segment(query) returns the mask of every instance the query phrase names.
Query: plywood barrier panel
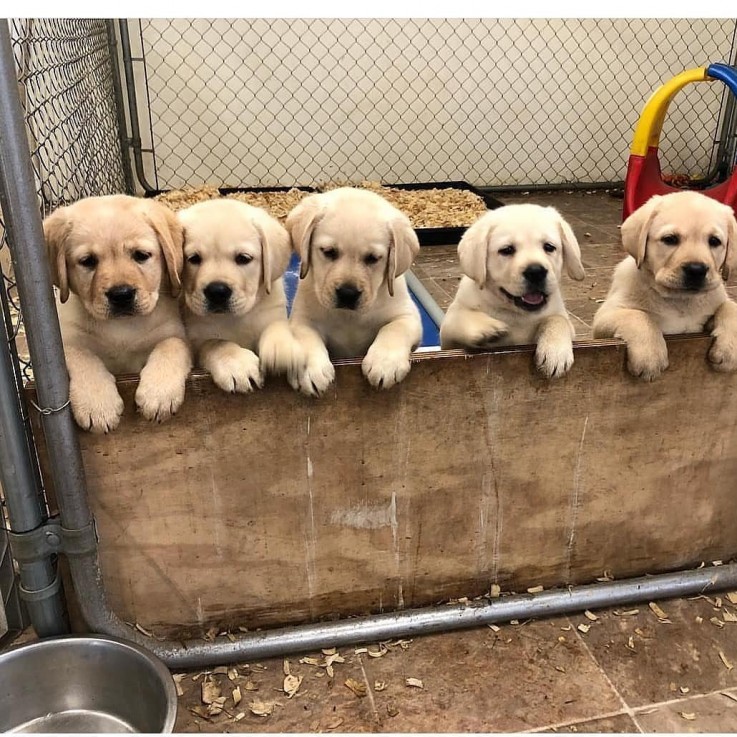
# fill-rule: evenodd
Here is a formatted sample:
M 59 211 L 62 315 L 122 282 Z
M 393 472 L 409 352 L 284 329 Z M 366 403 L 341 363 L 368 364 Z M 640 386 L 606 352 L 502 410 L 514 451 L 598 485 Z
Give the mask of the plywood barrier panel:
M 302 398 L 278 378 L 252 396 L 227 395 L 214 387 L 207 376 L 192 377 L 183 409 L 172 421 L 155 427 L 133 413 L 135 381 L 119 381 L 127 412 L 118 430 L 105 437 L 80 433 L 91 503 L 98 525 L 103 574 L 111 603 L 120 616 L 164 634 L 196 632 L 211 625 L 257 627 L 426 605 L 453 597 L 482 595 L 496 581 L 505 591 L 588 582 L 608 572 L 618 578 L 673 569 L 707 560 L 730 559 L 737 551 L 737 377 L 712 372 L 705 360 L 708 338 L 669 340 L 671 368 L 652 385 L 632 379 L 624 370 L 624 347 L 612 343 L 578 347 L 570 375 L 550 382 L 535 374 L 530 350 L 510 350 L 468 357 L 454 353 L 421 355 L 404 383 L 384 393 L 368 387 L 357 363 L 338 366 L 336 385 L 321 399 Z

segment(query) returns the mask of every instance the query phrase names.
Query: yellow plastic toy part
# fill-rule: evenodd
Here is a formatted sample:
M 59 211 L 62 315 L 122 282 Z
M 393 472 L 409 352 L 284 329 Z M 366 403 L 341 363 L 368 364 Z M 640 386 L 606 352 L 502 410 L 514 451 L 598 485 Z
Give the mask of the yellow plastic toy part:
M 649 148 L 658 146 L 661 132 L 667 110 L 672 100 L 679 91 L 692 82 L 707 81 L 715 81 L 707 75 L 707 66 L 684 71 L 670 80 L 655 91 L 646 103 L 635 130 L 634 137 L 630 153 L 634 155 L 645 156 Z

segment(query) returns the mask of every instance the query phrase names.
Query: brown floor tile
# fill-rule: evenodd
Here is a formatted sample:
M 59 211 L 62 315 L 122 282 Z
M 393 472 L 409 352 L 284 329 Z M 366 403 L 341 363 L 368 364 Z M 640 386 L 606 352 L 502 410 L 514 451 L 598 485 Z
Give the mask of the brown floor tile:
M 483 629 L 415 639 L 407 651 L 390 653 L 381 658 L 363 657 L 369 683 L 384 682 L 387 688 L 373 694 L 382 729 L 386 731 L 470 732 L 527 730 L 614 712 L 622 708 L 622 704 L 572 630 L 561 630 L 569 625 L 566 619 L 559 618 L 522 625 L 504 625 L 498 633 Z M 423 687 L 417 688 L 406 685 L 406 678 L 421 679 Z
M 629 715 L 622 713 L 609 717 L 599 718 L 570 725 L 555 727 L 545 730 L 546 732 L 567 733 L 637 733 L 640 731 L 637 725 Z
M 645 733 L 712 733 L 737 732 L 737 697 L 737 692 L 731 691 L 733 698 L 717 693 L 640 710 L 635 713 L 635 718 Z
M 360 660 L 352 648 L 341 651 L 346 663 L 333 663 L 334 676 L 330 677 L 323 668 L 299 662 L 300 657 L 289 657 L 290 674 L 304 677 L 297 694 L 290 699 L 283 691 L 284 676 L 283 659 L 264 660 L 260 663 L 267 670 L 255 665 L 238 667 L 239 678 L 231 682 L 226 674 L 214 674 L 210 676 L 219 684 L 223 696 L 227 696 L 224 713 L 207 719 L 195 714 L 192 710 L 206 709 L 201 700 L 202 675 L 196 682 L 191 679 L 195 672 L 186 675 L 180 684 L 184 693 L 179 699 L 179 708 L 175 732 L 323 732 L 327 731 L 348 732 L 369 732 L 378 730 L 378 723 L 370 698 L 357 696 L 344 685 L 346 680 L 353 679 L 359 683 L 365 683 Z M 255 700 L 277 703 L 269 716 L 257 716 L 250 711 L 249 706 Z M 237 684 L 241 689 L 242 701 L 235 707 L 231 692 Z M 256 692 L 245 690 L 248 681 L 259 688 Z M 324 661 L 324 655 L 314 653 L 309 656 Z M 246 715 L 238 721 L 233 720 L 240 711 Z
M 636 609 L 640 612 L 633 616 L 616 616 L 612 611 L 602 612 L 596 622 L 587 622 L 584 617 L 570 617 L 575 624 L 584 623 L 592 625 L 587 634 L 582 635 L 593 655 L 629 706 L 634 707 L 707 693 L 737 686 L 737 667 L 731 669 L 721 660 L 720 651 L 730 665 L 737 664 L 737 623 L 724 623 L 724 616 L 737 616 L 737 611 L 723 598 L 721 609 L 715 609 L 707 599 L 671 600 L 660 603 L 671 623 L 660 622 L 646 604 L 622 609 Z M 711 618 L 716 618 L 723 624 L 721 628 L 710 622 Z M 679 691 L 682 687 L 689 689 L 686 696 Z

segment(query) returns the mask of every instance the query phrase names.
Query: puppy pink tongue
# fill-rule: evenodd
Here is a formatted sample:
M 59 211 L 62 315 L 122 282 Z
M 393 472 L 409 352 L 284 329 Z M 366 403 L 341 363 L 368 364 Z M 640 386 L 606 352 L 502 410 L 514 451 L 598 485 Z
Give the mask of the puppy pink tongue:
M 527 304 L 533 305 L 537 305 L 542 303 L 544 299 L 544 295 L 540 292 L 532 292 L 522 295 L 522 301 Z

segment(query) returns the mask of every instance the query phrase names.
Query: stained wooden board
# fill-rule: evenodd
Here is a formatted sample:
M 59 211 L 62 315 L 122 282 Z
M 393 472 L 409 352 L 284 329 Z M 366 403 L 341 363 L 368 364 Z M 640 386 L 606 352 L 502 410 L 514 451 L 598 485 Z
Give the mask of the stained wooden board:
M 118 431 L 103 437 L 80 433 L 91 504 L 97 521 L 104 578 L 111 603 L 120 616 L 166 635 L 198 632 L 212 625 L 256 627 L 391 610 L 486 593 L 495 581 L 506 591 L 589 582 L 609 570 L 616 578 L 670 570 L 737 554 L 737 377 L 714 373 L 706 364 L 707 337 L 669 340 L 671 366 L 662 379 L 646 385 L 625 373 L 623 345 L 599 343 L 577 347 L 575 365 L 568 377 L 550 382 L 535 374 L 529 348 L 466 357 L 455 352 L 421 354 L 404 383 L 385 393 L 369 388 L 356 361 L 338 367 L 335 387 L 322 399 L 305 399 L 276 378 L 263 390 L 248 396 L 225 395 L 205 375 L 191 378 L 184 407 L 173 421 L 155 427 L 133 413 L 133 380 L 118 382 L 127 410 Z

